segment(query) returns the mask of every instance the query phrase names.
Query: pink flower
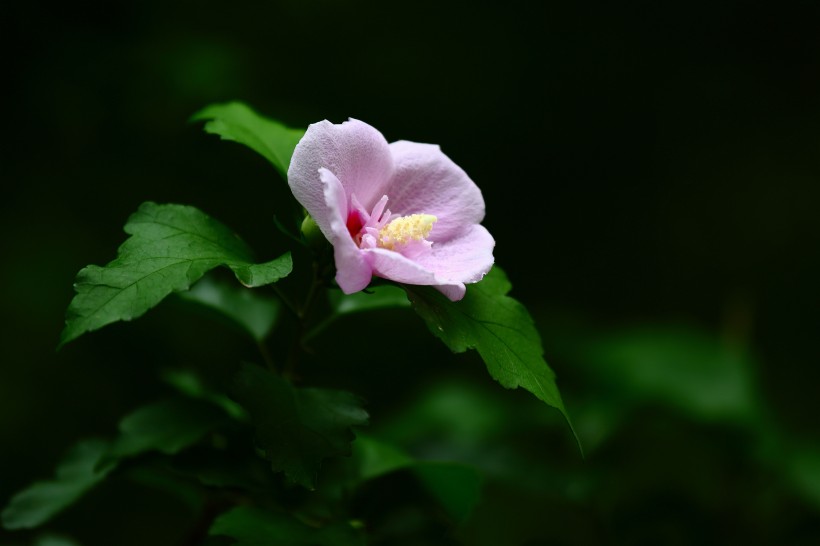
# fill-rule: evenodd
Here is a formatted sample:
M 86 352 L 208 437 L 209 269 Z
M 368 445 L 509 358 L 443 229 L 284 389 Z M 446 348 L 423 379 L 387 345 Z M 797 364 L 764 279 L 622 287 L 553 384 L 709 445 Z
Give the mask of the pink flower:
M 471 179 L 435 145 L 401 141 L 389 144 L 378 130 L 363 122 L 352 119 L 342 124 L 333 124 L 325 120 L 311 125 L 293 153 L 288 173 L 288 182 L 296 198 L 310 214 L 333 247 L 337 272 L 336 281 L 346 294 L 354 293 L 367 287 L 373 275 L 407 284 L 434 286 L 454 302 L 464 297 L 466 283 L 478 282 L 492 268 L 494 239 L 481 224 L 485 209 L 481 192 Z

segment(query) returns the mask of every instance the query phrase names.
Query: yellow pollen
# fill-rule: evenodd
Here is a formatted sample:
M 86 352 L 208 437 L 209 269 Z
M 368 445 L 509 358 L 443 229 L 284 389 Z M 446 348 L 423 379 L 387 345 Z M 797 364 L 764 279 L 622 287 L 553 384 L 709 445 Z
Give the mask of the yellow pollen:
M 419 241 L 425 239 L 429 234 L 435 222 L 437 221 L 437 217 L 429 214 L 413 214 L 405 217 L 401 217 L 391 221 L 379 231 L 379 240 L 378 242 L 380 247 L 392 250 L 398 245 L 404 245 L 411 241 Z

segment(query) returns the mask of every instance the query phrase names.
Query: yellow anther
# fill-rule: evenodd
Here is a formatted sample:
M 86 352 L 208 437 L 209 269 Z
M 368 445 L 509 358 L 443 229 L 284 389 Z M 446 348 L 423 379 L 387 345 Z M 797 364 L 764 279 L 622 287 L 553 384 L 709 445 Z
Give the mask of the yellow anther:
M 392 250 L 397 246 L 404 245 L 411 241 L 417 241 L 424 240 L 429 234 L 434 224 L 437 220 L 436 216 L 425 214 L 413 214 L 408 216 L 398 218 L 390 222 L 379 231 L 379 245 L 380 247 Z

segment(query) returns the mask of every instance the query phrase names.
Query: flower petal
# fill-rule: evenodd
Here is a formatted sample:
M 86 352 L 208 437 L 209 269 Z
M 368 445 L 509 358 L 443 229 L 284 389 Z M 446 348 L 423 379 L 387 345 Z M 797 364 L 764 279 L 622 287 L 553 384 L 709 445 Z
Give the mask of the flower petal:
M 438 220 L 434 226 L 428 239 L 434 242 L 443 242 L 464 235 L 472 225 L 480 223 L 484 216 L 485 206 L 481 191 L 462 169 L 443 153 L 437 145 L 425 144 L 399 140 L 389 145 L 395 164 L 395 171 L 386 192 L 390 199 L 389 205 L 394 215 L 429 214 L 436 216 Z
M 362 251 L 367 255 L 368 260 L 372 267 L 373 273 L 381 277 L 402 283 L 420 285 L 432 285 L 441 284 L 435 273 L 425 268 L 414 261 L 394 251 L 381 248 L 374 248 Z
M 408 258 L 397 252 L 379 248 L 364 251 L 375 275 L 398 282 L 409 284 L 434 286 L 452 301 L 458 301 L 464 297 L 466 290 L 465 283 L 479 282 L 491 268 L 494 262 L 492 252 L 495 242 L 484 226 L 475 225 L 463 236 L 446 243 L 435 243 L 430 251 L 413 259 Z
M 460 301 L 465 296 L 466 292 L 466 286 L 462 283 L 452 285 L 439 285 L 434 287 L 443 293 L 446 297 L 452 301 Z
M 494 262 L 493 253 L 495 242 L 493 238 L 482 225 L 472 225 L 466 233 L 460 237 L 444 243 L 434 243 L 430 251 L 415 258 L 416 262 L 425 269 L 434 272 L 440 284 L 474 283 L 480 281 L 491 268 Z
M 346 204 L 353 193 L 368 211 L 383 194 L 384 190 L 393 173 L 393 162 L 388 143 L 380 132 L 366 123 L 352 119 L 341 124 L 333 124 L 326 120 L 311 125 L 294 150 L 288 172 L 288 182 L 295 197 L 312 216 L 326 236 L 330 236 L 329 219 L 325 217 L 324 198 L 319 180 L 319 168 L 325 168 L 335 174 L 344 189 Z
M 341 183 L 335 175 L 327 169 L 321 168 L 319 172 L 322 191 L 325 204 L 325 219 L 328 223 L 328 227 L 330 235 L 326 235 L 334 248 L 334 258 L 337 270 L 336 280 L 343 292 L 349 294 L 362 290 L 369 284 L 372 278 L 372 270 L 364 254 L 356 245 L 350 236 L 346 225 L 347 207 L 345 191 Z
M 452 301 L 458 301 L 464 297 L 466 290 L 465 284 L 459 282 L 449 283 L 441 280 L 434 272 L 427 269 L 416 262 L 396 252 L 379 248 L 364 251 L 373 267 L 373 273 L 383 278 L 406 284 L 421 285 L 429 285 L 436 288 Z

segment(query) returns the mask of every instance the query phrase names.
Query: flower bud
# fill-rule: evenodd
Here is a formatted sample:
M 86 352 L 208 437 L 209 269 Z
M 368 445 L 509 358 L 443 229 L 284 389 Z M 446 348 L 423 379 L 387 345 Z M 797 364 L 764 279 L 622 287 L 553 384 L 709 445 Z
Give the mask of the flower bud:
M 317 250 L 328 244 L 326 239 L 315 220 L 308 214 L 307 214 L 302 222 L 300 230 L 305 240 L 310 248 Z

